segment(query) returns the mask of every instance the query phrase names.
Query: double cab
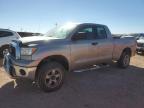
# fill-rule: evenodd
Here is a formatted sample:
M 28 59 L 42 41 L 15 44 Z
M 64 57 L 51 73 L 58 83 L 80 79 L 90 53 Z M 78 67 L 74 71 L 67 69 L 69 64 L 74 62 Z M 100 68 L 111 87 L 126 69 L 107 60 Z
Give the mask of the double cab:
M 62 26 L 58 26 L 51 30 L 43 36 L 29 37 L 22 38 L 18 41 L 19 40 L 13 41 L 10 45 L 10 52 L 5 55 L 4 62 L 4 67 L 7 73 L 13 78 L 28 78 L 33 80 L 38 83 L 39 87 L 44 91 L 47 92 L 56 90 L 60 88 L 64 82 L 65 74 L 71 71 L 89 68 L 94 65 L 106 63 L 117 62 L 120 68 L 127 68 L 130 62 L 130 58 L 135 55 L 136 49 L 136 40 L 132 37 L 112 37 L 111 33 L 106 25 L 89 23 L 83 23 L 79 24 L 75 23 L 68 23 Z

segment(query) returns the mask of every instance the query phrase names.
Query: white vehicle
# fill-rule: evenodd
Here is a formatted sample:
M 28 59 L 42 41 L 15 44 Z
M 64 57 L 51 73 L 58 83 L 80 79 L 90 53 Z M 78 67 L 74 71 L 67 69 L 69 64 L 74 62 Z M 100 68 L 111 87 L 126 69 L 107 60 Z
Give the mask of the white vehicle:
M 137 41 L 137 50 L 136 48 L 137 53 L 142 52 L 140 53 L 144 54 L 144 36 L 141 36 Z
M 18 33 L 8 29 L 0 29 L 0 57 L 4 57 L 2 56 L 8 51 L 9 45 L 9 44 L 12 40 L 16 40 L 20 38 L 20 35 Z

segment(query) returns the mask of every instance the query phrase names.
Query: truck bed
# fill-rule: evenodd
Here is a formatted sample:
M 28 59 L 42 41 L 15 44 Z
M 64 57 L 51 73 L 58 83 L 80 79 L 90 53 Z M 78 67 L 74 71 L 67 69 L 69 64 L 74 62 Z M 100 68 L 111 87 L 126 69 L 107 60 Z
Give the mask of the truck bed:
M 136 41 L 134 37 L 130 36 L 115 36 L 113 37 L 114 41 L 114 45 L 113 54 L 113 58 L 114 60 L 118 60 L 120 58 L 120 54 L 121 54 L 124 48 L 130 48 L 132 51 L 132 55 L 133 55 L 136 53 L 134 52 L 136 49 L 135 45 L 136 47 Z

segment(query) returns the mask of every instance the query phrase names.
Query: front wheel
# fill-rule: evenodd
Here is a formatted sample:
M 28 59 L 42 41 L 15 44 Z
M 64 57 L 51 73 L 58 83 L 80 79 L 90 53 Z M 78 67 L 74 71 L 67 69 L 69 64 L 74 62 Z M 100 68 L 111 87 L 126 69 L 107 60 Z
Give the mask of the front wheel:
M 123 68 L 127 68 L 129 66 L 130 62 L 130 53 L 125 51 L 126 52 L 123 52 L 119 60 L 118 59 L 118 63 L 119 67 Z
M 41 89 L 46 92 L 49 92 L 57 90 L 62 86 L 64 79 L 65 68 L 60 64 L 56 62 L 49 62 L 45 64 L 40 67 L 39 71 L 38 80 L 38 84 Z

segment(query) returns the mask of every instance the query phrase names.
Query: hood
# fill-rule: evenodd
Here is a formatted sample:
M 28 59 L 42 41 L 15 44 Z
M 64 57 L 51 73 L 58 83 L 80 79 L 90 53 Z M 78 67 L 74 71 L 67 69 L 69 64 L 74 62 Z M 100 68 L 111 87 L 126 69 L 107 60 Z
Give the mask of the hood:
M 20 39 L 22 43 L 22 44 L 26 45 L 33 44 L 44 44 L 50 41 L 58 39 L 58 38 L 51 37 L 41 36 L 30 36 L 32 37 L 28 37 L 20 38 Z
M 140 39 L 136 41 L 138 42 L 136 43 L 144 43 L 144 39 Z

